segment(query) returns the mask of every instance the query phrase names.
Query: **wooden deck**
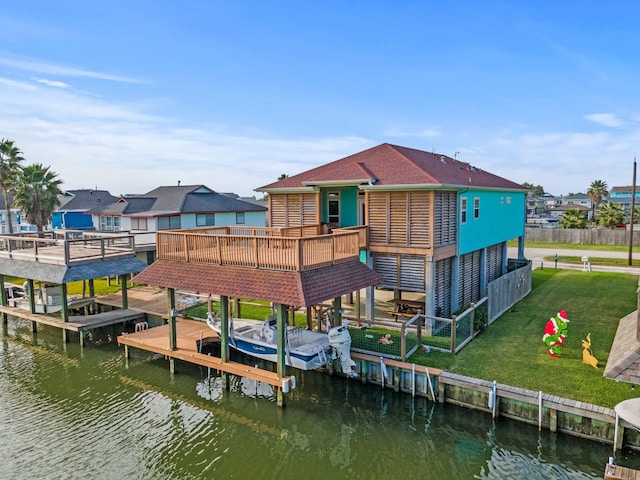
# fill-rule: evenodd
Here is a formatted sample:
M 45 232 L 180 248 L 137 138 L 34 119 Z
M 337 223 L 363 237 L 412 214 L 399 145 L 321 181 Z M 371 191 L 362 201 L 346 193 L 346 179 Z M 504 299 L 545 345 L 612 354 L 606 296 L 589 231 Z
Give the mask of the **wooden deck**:
M 299 237 L 274 236 L 273 232 L 266 236 L 242 235 L 228 235 L 216 234 L 200 231 L 181 231 L 157 231 L 157 253 L 159 259 L 205 264 L 249 267 L 261 269 L 293 271 L 304 271 L 316 269 L 359 258 L 359 231 L 344 231 L 336 234 Z
M 5 306 L 0 306 L 0 312 L 16 317 L 32 321 L 37 323 L 75 332 L 81 332 L 96 328 L 118 324 L 131 320 L 143 319 L 145 316 L 144 312 L 130 309 L 122 309 L 90 315 L 77 315 L 69 317 L 69 322 L 63 322 L 61 318 L 43 314 L 35 314 L 20 308 Z
M 198 347 L 201 340 L 205 343 L 210 342 L 220 341 L 219 337 L 203 322 L 183 319 L 179 319 L 176 324 L 177 344 L 177 350 L 171 350 L 169 344 L 169 326 L 165 325 L 134 333 L 119 336 L 117 340 L 118 344 L 128 346 L 163 355 L 172 358 L 199 365 L 239 376 L 250 378 L 288 391 L 291 387 L 292 377 L 288 376 L 279 379 L 277 373 L 256 368 L 235 362 L 223 362 L 220 358 L 199 353 Z
M 616 465 L 606 464 L 605 471 L 604 480 L 640 480 L 640 471 Z
M 132 234 L 115 233 L 111 234 L 90 232 L 58 231 L 54 232 L 42 232 L 40 237 L 30 234 L 0 235 L 0 257 L 14 260 L 33 261 L 44 263 L 69 266 L 110 259 L 126 258 L 135 256 L 134 242 Z

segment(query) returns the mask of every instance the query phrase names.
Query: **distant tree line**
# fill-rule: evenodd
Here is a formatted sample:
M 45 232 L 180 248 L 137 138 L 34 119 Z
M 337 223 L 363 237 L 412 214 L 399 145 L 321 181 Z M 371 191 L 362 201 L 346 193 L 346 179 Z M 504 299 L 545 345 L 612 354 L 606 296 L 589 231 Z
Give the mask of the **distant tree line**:
M 11 209 L 15 206 L 20 209 L 29 223 L 36 226 L 38 231 L 43 231 L 50 221 L 52 215 L 60 204 L 61 186 L 63 182 L 51 168 L 40 163 L 35 163 L 24 166 L 23 163 L 25 159 L 13 140 L 4 139 L 0 140 L 0 186 L 5 204 L 7 219 L 7 225 L 9 233 L 14 233 Z

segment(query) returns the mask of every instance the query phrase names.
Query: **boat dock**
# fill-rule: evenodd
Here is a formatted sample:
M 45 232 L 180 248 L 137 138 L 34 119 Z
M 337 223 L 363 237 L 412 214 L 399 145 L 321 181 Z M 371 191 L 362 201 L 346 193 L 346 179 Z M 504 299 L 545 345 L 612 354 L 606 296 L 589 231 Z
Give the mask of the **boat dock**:
M 266 383 L 287 392 L 295 386 L 295 379 L 291 376 L 278 377 L 277 373 L 248 366 L 244 364 L 229 361 L 223 362 L 220 358 L 206 354 L 201 353 L 203 345 L 221 341 L 218 335 L 203 322 L 184 319 L 179 319 L 176 323 L 176 338 L 177 346 L 174 350 L 170 348 L 169 325 L 164 325 L 116 337 L 118 344 L 125 346 L 125 357 L 129 357 L 128 346 L 163 355 L 167 357 L 195 364 L 234 375 L 250 378 L 260 382 Z
M 605 471 L 604 480 L 640 480 L 640 471 L 616 465 L 610 464 L 606 464 Z
M 70 321 L 63 321 L 62 318 L 44 314 L 30 312 L 20 308 L 7 306 L 0 306 L 0 313 L 28 320 L 36 323 L 53 327 L 68 331 L 76 332 L 80 334 L 80 345 L 84 347 L 85 332 L 92 329 L 119 324 L 129 321 L 140 320 L 144 320 L 146 316 L 144 312 L 132 309 L 123 309 L 115 310 L 89 315 L 76 315 L 68 317 Z

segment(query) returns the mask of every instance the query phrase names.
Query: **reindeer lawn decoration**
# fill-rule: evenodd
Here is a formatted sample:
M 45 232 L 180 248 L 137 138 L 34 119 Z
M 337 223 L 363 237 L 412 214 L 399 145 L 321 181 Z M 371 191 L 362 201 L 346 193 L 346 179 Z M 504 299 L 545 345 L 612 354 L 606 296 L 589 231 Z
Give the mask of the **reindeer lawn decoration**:
M 598 368 L 598 360 L 593 356 L 591 348 L 591 342 L 590 333 L 589 333 L 586 340 L 582 340 L 583 356 L 583 363 L 593 366 L 594 368 Z

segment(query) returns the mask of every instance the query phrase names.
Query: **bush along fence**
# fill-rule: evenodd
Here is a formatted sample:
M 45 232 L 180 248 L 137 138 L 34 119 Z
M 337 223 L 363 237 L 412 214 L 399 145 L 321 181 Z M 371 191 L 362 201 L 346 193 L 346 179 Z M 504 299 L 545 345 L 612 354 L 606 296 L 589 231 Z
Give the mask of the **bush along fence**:
M 483 411 L 495 418 L 502 417 L 537 426 L 539 430 L 545 429 L 551 431 L 580 437 L 613 445 L 614 449 L 619 449 L 624 446 L 636 450 L 640 450 L 640 433 L 633 426 L 618 418 L 612 409 L 551 395 L 543 392 L 523 389 L 455 374 L 437 369 L 411 364 L 376 356 L 352 352 L 352 356 L 363 383 L 371 383 L 403 393 L 426 398 L 434 402 L 451 404 L 462 407 Z

